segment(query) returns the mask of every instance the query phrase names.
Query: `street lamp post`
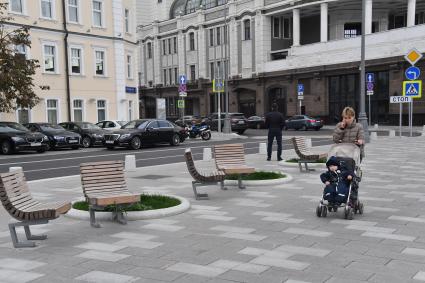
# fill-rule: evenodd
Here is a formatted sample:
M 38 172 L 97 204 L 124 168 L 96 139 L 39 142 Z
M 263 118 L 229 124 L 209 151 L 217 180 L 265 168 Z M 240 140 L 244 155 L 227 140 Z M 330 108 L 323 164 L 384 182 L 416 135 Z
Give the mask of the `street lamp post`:
M 226 36 L 225 44 L 224 49 L 225 47 L 225 61 L 223 62 L 224 66 L 224 79 L 225 101 L 225 106 L 226 104 L 225 112 L 226 110 L 225 117 L 223 131 L 225 133 L 231 133 L 231 129 L 229 113 L 229 94 L 228 81 L 228 77 L 230 65 L 230 49 L 229 52 L 229 58 L 227 58 L 227 53 L 229 45 L 230 47 L 229 29 L 227 25 L 227 11 L 228 7 L 226 3 L 224 15 L 224 30 L 226 31 L 225 38 Z
M 365 139 L 366 142 L 370 142 L 369 141 L 368 119 L 365 110 L 365 75 L 366 77 L 365 68 L 365 33 L 366 29 L 365 25 L 366 19 L 365 21 L 366 15 L 366 0 L 362 0 L 362 23 L 361 46 L 361 52 L 360 75 L 360 107 L 359 116 L 358 120 L 364 129 Z

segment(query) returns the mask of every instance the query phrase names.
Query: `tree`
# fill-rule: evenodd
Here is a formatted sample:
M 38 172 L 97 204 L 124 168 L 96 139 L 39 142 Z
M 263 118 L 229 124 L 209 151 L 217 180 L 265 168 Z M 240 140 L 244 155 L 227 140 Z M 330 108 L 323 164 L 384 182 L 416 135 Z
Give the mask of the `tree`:
M 0 112 L 10 112 L 20 107 L 25 108 L 32 108 L 40 101 L 39 97 L 35 94 L 34 89 L 33 75 L 36 73 L 36 69 L 40 67 L 38 60 L 32 59 L 27 59 L 25 55 L 21 54 L 17 51 L 17 47 L 22 46 L 30 48 L 31 44 L 29 32 L 29 28 L 24 26 L 16 29 L 11 25 L 7 25 L 14 19 L 7 15 L 7 3 L 0 2 Z M 38 86 L 42 89 L 48 89 L 48 86 Z

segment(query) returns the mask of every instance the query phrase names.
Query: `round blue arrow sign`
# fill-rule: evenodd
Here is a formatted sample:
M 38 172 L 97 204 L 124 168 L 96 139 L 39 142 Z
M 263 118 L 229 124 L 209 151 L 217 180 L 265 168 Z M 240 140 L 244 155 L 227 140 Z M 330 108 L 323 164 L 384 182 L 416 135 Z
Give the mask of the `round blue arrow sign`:
M 415 80 L 419 78 L 420 74 L 420 69 L 418 67 L 410 66 L 405 72 L 405 77 L 409 80 Z

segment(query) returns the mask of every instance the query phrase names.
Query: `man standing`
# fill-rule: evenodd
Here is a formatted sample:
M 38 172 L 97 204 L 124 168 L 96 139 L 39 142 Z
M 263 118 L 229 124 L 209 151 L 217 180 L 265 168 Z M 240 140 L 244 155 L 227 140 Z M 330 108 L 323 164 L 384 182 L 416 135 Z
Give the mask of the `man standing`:
M 282 152 L 282 129 L 284 125 L 284 118 L 281 113 L 277 111 L 278 107 L 277 103 L 273 103 L 271 107 L 272 112 L 270 112 L 265 115 L 265 126 L 269 129 L 268 134 L 267 158 L 267 162 L 271 160 L 273 140 L 276 138 L 278 148 L 277 151 L 277 160 L 280 161 L 282 160 L 281 156 Z

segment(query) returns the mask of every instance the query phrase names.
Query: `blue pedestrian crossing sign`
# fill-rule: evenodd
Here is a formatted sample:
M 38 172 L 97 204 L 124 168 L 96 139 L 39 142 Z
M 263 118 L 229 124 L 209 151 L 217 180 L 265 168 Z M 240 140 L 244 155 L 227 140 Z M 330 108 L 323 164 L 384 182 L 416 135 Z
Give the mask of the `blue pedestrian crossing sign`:
M 186 76 L 184 75 L 180 75 L 179 80 L 179 84 L 182 85 L 186 85 L 187 81 Z
M 374 83 L 374 79 L 375 75 L 374 73 L 367 73 L 366 76 L 366 82 L 369 83 Z
M 403 81 L 403 96 L 406 96 L 414 98 L 421 98 L 422 92 L 422 82 L 421 80 L 417 80 L 415 81 Z

